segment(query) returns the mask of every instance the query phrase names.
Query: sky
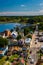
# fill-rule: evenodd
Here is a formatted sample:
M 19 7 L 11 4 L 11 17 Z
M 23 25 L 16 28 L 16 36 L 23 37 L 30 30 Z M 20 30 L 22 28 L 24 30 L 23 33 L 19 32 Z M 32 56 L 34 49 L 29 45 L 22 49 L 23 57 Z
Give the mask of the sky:
M 43 15 L 43 0 L 0 0 L 0 16 L 24 16 L 37 15 Z

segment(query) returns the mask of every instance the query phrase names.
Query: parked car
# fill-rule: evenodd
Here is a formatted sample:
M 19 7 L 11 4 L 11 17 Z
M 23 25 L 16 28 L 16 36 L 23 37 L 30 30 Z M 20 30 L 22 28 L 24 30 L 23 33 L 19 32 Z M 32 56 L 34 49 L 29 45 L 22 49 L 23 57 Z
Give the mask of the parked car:
M 26 38 L 25 40 L 25 44 L 28 45 L 30 45 L 31 39 L 32 38 Z
M 31 59 L 33 57 L 29 56 L 28 59 Z
M 34 59 L 31 59 L 30 62 L 32 64 L 34 64 Z
M 40 49 L 43 54 L 43 46 L 41 46 L 41 49 Z

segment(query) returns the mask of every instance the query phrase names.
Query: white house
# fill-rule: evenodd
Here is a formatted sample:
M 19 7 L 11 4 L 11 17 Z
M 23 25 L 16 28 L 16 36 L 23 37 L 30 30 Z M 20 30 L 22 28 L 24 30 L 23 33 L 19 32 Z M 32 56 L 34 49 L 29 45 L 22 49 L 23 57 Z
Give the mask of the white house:
M 28 45 L 30 45 L 31 39 L 32 38 L 26 38 L 25 40 L 25 44 Z
M 8 50 L 8 46 L 5 48 L 0 48 L 0 56 L 4 56 L 5 54 Z
M 15 38 L 17 38 L 18 34 L 16 31 L 14 31 L 10 34 Z

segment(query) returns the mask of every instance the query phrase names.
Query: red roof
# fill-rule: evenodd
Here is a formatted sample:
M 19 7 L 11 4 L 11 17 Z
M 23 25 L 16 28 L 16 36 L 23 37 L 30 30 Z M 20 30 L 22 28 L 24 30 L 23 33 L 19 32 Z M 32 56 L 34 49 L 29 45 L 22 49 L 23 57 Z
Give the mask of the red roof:
M 24 59 L 21 59 L 21 63 L 25 64 L 23 63 L 25 63 Z

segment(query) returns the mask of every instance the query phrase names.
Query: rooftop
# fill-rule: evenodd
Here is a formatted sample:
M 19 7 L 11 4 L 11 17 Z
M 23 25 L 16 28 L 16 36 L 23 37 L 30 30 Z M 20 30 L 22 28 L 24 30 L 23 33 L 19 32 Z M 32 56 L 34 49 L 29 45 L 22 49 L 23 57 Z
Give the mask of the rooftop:
M 0 46 L 0 54 L 2 54 L 2 53 L 5 49 L 6 48 L 1 48 Z

